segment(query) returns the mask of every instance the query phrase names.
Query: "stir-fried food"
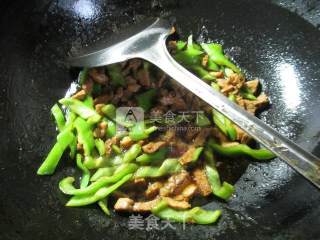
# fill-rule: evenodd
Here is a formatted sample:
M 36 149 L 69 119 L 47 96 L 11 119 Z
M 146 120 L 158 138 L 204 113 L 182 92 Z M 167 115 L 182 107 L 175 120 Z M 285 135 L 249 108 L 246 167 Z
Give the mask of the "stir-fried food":
M 70 158 L 75 159 L 75 165 L 82 175 L 80 179 L 68 176 L 60 181 L 59 188 L 64 194 L 72 196 L 65 205 L 73 207 L 97 204 L 109 216 L 108 202 L 114 204 L 114 210 L 124 212 L 148 212 L 160 218 L 180 222 L 206 224 L 215 223 L 221 214 L 221 210 L 205 210 L 198 206 L 192 206 L 191 200 L 197 196 L 208 197 L 212 195 L 226 201 L 233 195 L 234 186 L 219 175 L 218 159 L 247 157 L 253 160 L 267 160 L 275 156 L 267 149 L 254 149 L 253 139 L 220 112 L 214 109 L 171 79 L 166 74 L 149 63 L 138 59 L 133 59 L 125 62 L 104 67 L 82 70 L 79 75 L 79 88 L 73 95 L 62 99 L 52 107 L 51 112 L 55 119 L 58 131 L 56 142 L 37 172 L 40 176 L 53 174 L 64 152 L 70 152 Z M 259 80 L 247 81 L 241 71 L 224 53 L 221 45 L 213 43 L 194 43 L 191 35 L 187 41 L 169 41 L 168 49 L 177 61 L 204 81 L 252 114 L 268 104 L 268 97 L 263 93 L 259 93 Z

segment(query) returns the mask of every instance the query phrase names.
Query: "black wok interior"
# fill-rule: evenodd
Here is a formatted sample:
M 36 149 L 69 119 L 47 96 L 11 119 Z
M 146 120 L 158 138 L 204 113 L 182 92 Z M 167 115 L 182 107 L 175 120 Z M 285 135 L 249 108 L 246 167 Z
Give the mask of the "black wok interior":
M 279 159 L 275 159 L 270 162 L 252 162 L 236 184 L 236 193 L 229 203 L 213 201 L 204 206 L 209 209 L 221 208 L 224 214 L 217 224 L 208 226 L 190 225 L 172 224 L 176 229 L 144 231 L 128 229 L 128 218 L 112 212 L 112 218 L 107 218 L 97 207 L 75 208 L 63 207 L 66 199 L 58 190 L 58 180 L 73 173 L 72 162 L 65 157 L 53 177 L 36 177 L 36 170 L 54 142 L 55 128 L 50 115 L 50 108 L 59 98 L 63 97 L 72 79 L 70 71 L 64 61 L 69 53 L 108 35 L 148 16 L 161 16 L 169 19 L 175 24 L 180 35 L 185 38 L 192 33 L 196 39 L 213 40 L 223 43 L 227 51 L 244 70 L 250 78 L 256 77 L 262 80 L 264 91 L 271 97 L 272 107 L 260 115 L 264 121 L 300 145 L 320 156 L 320 59 L 320 31 L 295 14 L 264 1 L 234 0 L 215 1 L 211 0 L 191 1 L 162 0 L 158 1 L 99 0 L 4 1 L 0 4 L 2 11 L 0 19 L 0 160 L 0 239 L 189 239 L 320 239 L 320 192 Z

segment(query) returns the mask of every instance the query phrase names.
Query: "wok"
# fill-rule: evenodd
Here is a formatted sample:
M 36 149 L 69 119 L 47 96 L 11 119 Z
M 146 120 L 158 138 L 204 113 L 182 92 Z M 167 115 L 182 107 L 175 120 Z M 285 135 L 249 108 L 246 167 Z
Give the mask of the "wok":
M 128 229 L 128 216 L 115 214 L 109 219 L 97 207 L 75 208 L 64 208 L 65 197 L 59 192 L 57 185 L 60 179 L 73 173 L 72 162 L 65 157 L 53 177 L 36 177 L 36 170 L 53 143 L 55 131 L 49 112 L 51 106 L 64 95 L 75 75 L 65 64 L 67 54 L 123 28 L 146 17 L 157 16 L 169 18 L 176 26 L 183 39 L 192 32 L 195 38 L 214 40 L 223 43 L 227 51 L 245 71 L 249 78 L 257 77 L 262 80 L 263 90 L 270 95 L 272 106 L 259 116 L 267 123 L 300 145 L 320 157 L 320 76 L 320 32 L 300 17 L 265 1 L 233 0 L 215 1 L 210 0 L 192 1 L 163 0 L 159 1 L 104 1 L 100 0 L 40 1 L 1 1 L 2 13 L 0 23 L 0 124 L 1 128 L 0 161 L 0 239 L 199 239 L 319 239 L 320 192 L 279 159 L 275 159 L 270 162 L 250 162 L 236 183 L 236 193 L 229 203 L 214 201 L 204 204 L 205 208 L 222 208 L 223 216 L 216 225 L 208 226 L 171 224 L 175 229 L 145 231 Z

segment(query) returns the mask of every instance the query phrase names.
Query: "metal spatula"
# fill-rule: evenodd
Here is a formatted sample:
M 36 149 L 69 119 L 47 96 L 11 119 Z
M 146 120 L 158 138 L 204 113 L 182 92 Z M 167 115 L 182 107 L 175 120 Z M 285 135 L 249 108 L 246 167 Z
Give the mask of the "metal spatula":
M 97 67 L 120 62 L 134 58 L 139 58 L 147 60 L 157 66 L 169 75 L 179 83 L 229 118 L 233 122 L 282 159 L 293 168 L 319 188 L 320 188 L 320 159 L 300 147 L 270 127 L 254 116 L 250 114 L 218 92 L 214 90 L 207 84 L 180 65 L 173 59 L 167 50 L 166 45 L 166 39 L 171 32 L 171 26 L 166 20 L 158 19 L 152 23 L 146 22 L 134 26 L 127 31 L 117 36 L 110 39 L 109 42 L 104 42 L 102 46 L 96 50 L 73 57 L 70 61 L 70 66 L 85 67 Z

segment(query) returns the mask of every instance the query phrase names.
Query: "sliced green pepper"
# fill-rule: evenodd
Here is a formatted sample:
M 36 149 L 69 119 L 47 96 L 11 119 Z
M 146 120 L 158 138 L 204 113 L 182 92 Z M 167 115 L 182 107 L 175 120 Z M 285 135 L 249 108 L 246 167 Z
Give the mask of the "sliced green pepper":
M 96 181 L 102 177 L 107 177 L 112 176 L 117 168 L 117 166 L 112 166 L 110 167 L 106 167 L 97 169 L 97 170 L 93 175 L 90 180 L 91 181 Z
M 157 127 L 155 126 L 150 127 L 146 129 L 146 127 L 144 121 L 140 121 L 142 122 L 138 122 L 132 127 L 131 128 L 129 132 L 129 136 L 133 141 L 137 141 L 142 140 L 148 138 L 151 133 L 157 130 Z
M 151 211 L 153 214 L 161 219 L 169 220 L 177 222 L 185 223 L 187 222 L 201 224 L 211 224 L 216 222 L 221 215 L 221 210 L 210 211 L 206 210 L 203 209 L 199 207 L 195 207 L 191 209 L 187 210 L 177 210 L 170 207 L 168 205 L 164 200 L 161 200 Z
M 110 186 L 103 187 L 99 189 L 94 193 L 92 194 L 82 195 L 78 195 L 74 196 L 67 202 L 66 206 L 72 207 L 88 205 L 103 199 L 107 197 L 109 195 L 126 182 L 131 179 L 132 175 L 133 174 L 128 174 L 121 179 L 117 182 Z
M 79 83 L 81 87 L 83 84 L 84 84 L 88 77 L 89 72 L 89 68 L 84 67 L 82 71 L 80 71 L 79 76 Z
M 59 104 L 55 104 L 51 109 L 51 112 L 54 117 L 57 127 L 60 132 L 63 131 L 64 128 L 66 123 L 65 122 L 65 121 L 64 115 L 61 109 L 58 105 Z
M 237 135 L 236 129 L 233 125 L 233 124 L 229 119 L 219 112 L 216 110 L 214 109 L 212 110 L 213 114 L 213 120 L 215 124 L 225 135 L 229 137 L 229 139 L 233 141 L 236 139 Z
M 271 159 L 275 157 L 275 154 L 270 151 L 266 149 L 253 149 L 248 146 L 244 144 L 239 144 L 232 146 L 228 146 L 224 147 L 220 145 L 215 143 L 214 140 L 212 140 L 208 142 L 209 146 L 216 152 L 221 155 L 231 157 L 235 157 L 243 155 L 246 155 L 258 160 L 266 160 Z
M 106 155 L 105 154 L 105 144 L 103 140 L 99 138 L 100 139 L 95 139 L 95 145 L 98 151 L 100 156 Z
M 99 114 L 94 110 L 82 102 L 76 99 L 68 98 L 66 98 L 59 100 L 59 104 L 60 103 L 65 106 L 70 108 L 71 110 L 72 111 L 81 117 L 85 119 L 87 119 L 94 116 L 99 116 Z
M 164 160 L 160 167 L 156 166 L 142 166 L 138 168 L 134 176 L 135 178 L 152 177 L 159 177 L 175 173 L 180 171 L 183 169 L 181 165 L 178 160 L 178 159 L 171 158 L 169 159 Z
M 110 216 L 110 212 L 108 208 L 108 199 L 107 197 L 103 199 L 99 201 L 98 200 L 98 204 L 99 206 L 106 215 Z
M 112 121 L 108 119 L 103 120 L 107 122 L 106 136 L 109 138 L 111 138 L 115 136 L 116 134 L 116 124 Z
M 196 65 L 200 65 L 203 53 L 198 46 L 198 45 L 193 44 L 192 40 L 192 36 L 191 34 L 188 38 L 187 50 L 179 51 L 174 56 L 176 60 L 182 64 L 187 67 L 190 67 Z
M 94 102 L 92 96 L 89 95 L 87 96 L 86 97 L 83 101 L 83 104 L 92 109 L 94 109 Z
M 206 162 L 205 167 L 205 171 L 210 185 L 212 190 L 212 193 L 216 196 L 225 200 L 228 200 L 232 195 L 234 191 L 234 187 L 230 184 L 226 182 L 221 183 L 219 174 L 216 168 L 216 165 L 213 153 L 207 148 L 206 148 L 204 152 L 205 160 Z
M 124 76 L 122 75 L 121 68 L 119 64 L 111 64 L 113 65 L 108 65 L 107 68 L 109 75 L 111 78 L 111 84 L 114 86 L 125 86 L 126 81 L 125 80 Z
M 82 189 L 88 186 L 90 178 L 90 172 L 85 166 L 82 162 L 82 158 L 81 154 L 77 154 L 76 159 L 77 167 L 82 170 L 83 174 L 81 178 L 80 185 L 80 189 Z
M 57 141 L 55 145 L 53 147 L 44 161 L 39 168 L 37 172 L 38 175 L 48 175 L 52 174 L 55 170 L 65 150 L 73 140 L 75 137 L 73 133 L 69 130 L 64 130 L 64 131 L 60 133 L 57 137 Z
M 69 177 L 65 178 L 60 181 L 59 186 L 60 190 L 65 194 L 70 195 L 88 195 L 92 194 L 101 188 L 104 187 L 109 184 L 117 182 L 122 178 L 128 174 L 133 173 L 139 167 L 135 164 L 131 163 L 129 164 L 124 164 L 117 168 L 113 175 L 108 177 L 102 177 L 88 186 L 88 187 L 81 189 L 77 189 L 72 185 L 74 181 L 74 177 Z
M 201 45 L 204 50 L 208 55 L 210 59 L 214 62 L 219 65 L 225 66 L 233 70 L 234 72 L 239 73 L 240 71 L 240 69 L 234 64 L 224 55 L 222 47 L 220 44 L 210 43 L 211 44 L 202 43 Z
M 152 104 L 156 95 L 157 91 L 156 89 L 150 89 L 142 93 L 137 95 L 136 97 L 137 101 L 139 107 L 143 108 L 144 111 L 148 111 L 152 106 Z
M 211 123 L 207 116 L 203 113 L 198 113 L 197 116 L 196 121 L 196 125 L 200 127 L 204 127 L 212 125 L 211 124 Z
M 169 151 L 170 150 L 166 147 L 164 147 L 153 153 L 148 154 L 146 153 L 143 154 L 136 158 L 136 162 L 142 164 L 157 163 L 159 161 L 160 161 L 164 160 Z
M 91 125 L 89 124 L 83 119 L 79 117 L 75 120 L 74 124 L 78 134 L 78 140 L 83 146 L 85 156 L 91 156 L 92 151 L 95 145 L 95 142 L 93 136 Z
M 137 157 L 141 152 L 141 145 L 139 144 L 133 144 L 128 151 L 124 153 L 123 158 L 123 163 L 127 163 L 131 162 L 137 158 Z

